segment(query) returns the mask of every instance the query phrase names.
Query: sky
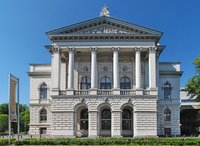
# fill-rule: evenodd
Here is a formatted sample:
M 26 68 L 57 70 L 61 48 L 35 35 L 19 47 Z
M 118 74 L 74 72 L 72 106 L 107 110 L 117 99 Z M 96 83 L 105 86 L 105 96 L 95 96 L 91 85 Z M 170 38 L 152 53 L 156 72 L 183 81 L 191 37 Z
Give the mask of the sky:
M 200 56 L 200 1 L 198 0 L 16 0 L 1 0 L 0 3 L 0 60 L 0 103 L 8 103 L 8 75 L 11 73 L 19 78 L 20 78 L 20 103 L 29 104 L 29 87 L 30 89 L 29 78 L 27 73 L 29 70 L 29 64 L 36 63 L 51 63 L 50 54 L 44 46 L 51 44 L 45 33 L 50 30 L 98 17 L 101 9 L 103 5 L 107 5 L 110 13 L 111 17 L 119 19 L 158 30 L 164 33 L 160 42 L 161 45 L 167 45 L 160 57 L 160 61 L 173 62 L 181 62 L 181 70 L 184 71 L 180 82 L 182 87 L 186 84 L 188 80 L 195 72 L 193 64 L 194 59 Z

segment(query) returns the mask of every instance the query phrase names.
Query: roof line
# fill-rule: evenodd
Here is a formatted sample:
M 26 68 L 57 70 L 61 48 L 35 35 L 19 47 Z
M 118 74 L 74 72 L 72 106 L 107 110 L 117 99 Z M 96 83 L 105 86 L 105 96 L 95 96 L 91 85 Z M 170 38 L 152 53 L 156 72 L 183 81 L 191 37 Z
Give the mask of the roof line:
M 140 25 L 135 24 L 133 23 L 118 19 L 110 17 L 102 16 L 103 17 L 98 17 L 91 19 L 80 22 L 66 26 L 51 30 L 45 33 L 47 34 L 47 35 L 59 30 L 61 30 L 67 28 L 72 29 L 72 28 L 77 26 L 83 23 L 93 22 L 93 21 L 97 20 L 101 21 L 102 20 L 109 20 L 107 21 L 111 20 L 115 21 L 119 21 L 123 23 L 124 23 L 130 27 L 131 27 L 132 24 L 134 26 L 138 29 L 143 29 L 141 30 L 147 29 L 151 31 L 156 31 L 154 32 L 160 33 L 161 37 L 163 34 L 164 33 L 160 31 L 155 29 L 150 28 Z

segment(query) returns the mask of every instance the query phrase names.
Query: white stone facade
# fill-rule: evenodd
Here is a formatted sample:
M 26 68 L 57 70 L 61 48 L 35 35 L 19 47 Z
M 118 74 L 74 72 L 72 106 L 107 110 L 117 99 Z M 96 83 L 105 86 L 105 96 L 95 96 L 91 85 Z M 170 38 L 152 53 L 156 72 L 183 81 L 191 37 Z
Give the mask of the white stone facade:
M 50 65 L 40 64 L 31 64 L 29 73 L 30 79 L 30 129 L 29 134 L 36 136 L 40 134 L 46 134 L 55 137 L 78 137 L 82 136 L 93 137 L 105 136 L 118 137 L 126 136 L 139 137 L 167 135 L 180 135 L 180 95 L 179 95 L 181 70 L 180 72 L 180 63 L 176 62 L 159 62 L 159 57 L 165 46 L 157 45 L 161 37 L 162 33 L 157 31 L 109 17 L 103 16 L 48 32 L 47 34 L 53 44 L 46 47 L 52 55 L 52 61 Z

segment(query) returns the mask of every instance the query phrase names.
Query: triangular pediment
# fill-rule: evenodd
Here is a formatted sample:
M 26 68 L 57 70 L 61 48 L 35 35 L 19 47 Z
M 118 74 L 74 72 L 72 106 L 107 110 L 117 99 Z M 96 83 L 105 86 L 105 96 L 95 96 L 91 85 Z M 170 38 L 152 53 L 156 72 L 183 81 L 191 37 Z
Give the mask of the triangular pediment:
M 100 24 L 102 25 L 95 26 L 85 29 L 77 31 L 72 32 L 71 34 L 147 34 L 147 33 L 143 31 L 139 31 L 132 29 L 125 29 L 120 27 L 114 26 L 107 24 Z
M 131 23 L 126 22 L 121 20 L 110 17 L 99 17 L 85 21 L 61 28 L 57 29 L 47 32 L 48 37 L 49 36 L 64 35 L 68 36 L 73 35 L 96 35 L 103 34 L 108 35 L 106 34 L 118 35 L 116 34 L 124 35 L 128 34 L 129 35 L 151 35 L 161 37 L 162 33 L 162 32 L 152 29 L 148 28 L 138 25 Z

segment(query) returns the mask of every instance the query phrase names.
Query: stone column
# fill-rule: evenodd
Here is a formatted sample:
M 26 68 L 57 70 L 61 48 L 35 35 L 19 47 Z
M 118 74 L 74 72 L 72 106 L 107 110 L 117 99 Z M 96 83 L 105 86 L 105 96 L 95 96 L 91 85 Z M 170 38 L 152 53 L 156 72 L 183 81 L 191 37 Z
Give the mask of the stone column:
M 112 111 L 111 117 L 112 115 L 111 124 L 111 136 L 114 137 L 122 137 L 121 134 L 122 125 L 121 124 L 121 111 Z
M 135 73 L 136 87 L 136 95 L 142 95 L 143 93 L 141 87 L 141 52 L 142 48 L 135 48 Z
M 55 95 L 59 95 L 60 81 L 60 61 L 61 63 L 60 54 L 60 48 L 58 47 L 56 48 L 52 48 L 51 52 L 52 50 L 52 93 L 50 94 Z
M 150 95 L 157 95 L 156 79 L 156 49 L 155 47 L 151 47 L 150 49 L 149 47 L 149 83 Z
M 61 68 L 60 71 L 61 69 L 60 74 L 60 90 L 66 90 L 66 61 L 64 57 L 62 60 L 61 58 Z
M 88 112 L 89 116 L 88 114 L 89 118 L 88 129 L 88 137 L 93 138 L 97 137 L 98 135 L 98 111 L 90 111 Z
M 119 79 L 119 48 L 113 48 L 113 94 L 118 95 L 120 94 Z
M 69 48 L 69 54 L 68 69 L 68 82 L 67 95 L 73 95 L 74 85 L 74 53 L 75 49 L 73 48 Z
M 97 48 L 91 48 L 91 85 L 90 94 L 93 95 L 97 95 L 97 78 L 98 80 L 97 73 Z

